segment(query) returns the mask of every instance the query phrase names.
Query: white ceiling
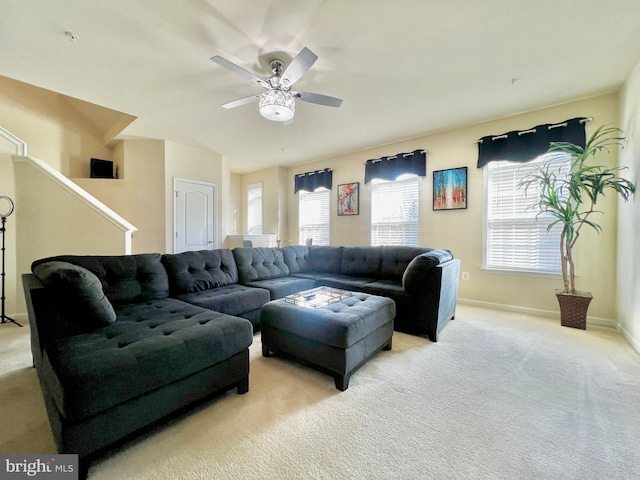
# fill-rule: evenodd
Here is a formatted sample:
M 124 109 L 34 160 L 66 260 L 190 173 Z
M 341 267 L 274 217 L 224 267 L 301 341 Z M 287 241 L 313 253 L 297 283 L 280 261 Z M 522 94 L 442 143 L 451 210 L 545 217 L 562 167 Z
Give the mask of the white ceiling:
M 241 173 L 277 165 L 292 165 L 443 130 L 618 90 L 640 57 L 640 0 L 182 0 L 0 0 L 0 74 L 138 117 L 121 136 L 164 139 L 215 151 L 229 159 L 232 171 Z M 287 126 L 260 117 L 256 102 L 230 110 L 219 108 L 222 103 L 260 92 L 261 88 L 208 60 L 217 54 L 262 77 L 270 75 L 269 62 L 274 56 L 289 62 L 305 45 L 320 57 L 296 85 L 296 89 L 339 97 L 345 100 L 339 109 L 297 101 L 295 123 Z M 80 37 L 74 42 L 64 34 L 68 30 Z

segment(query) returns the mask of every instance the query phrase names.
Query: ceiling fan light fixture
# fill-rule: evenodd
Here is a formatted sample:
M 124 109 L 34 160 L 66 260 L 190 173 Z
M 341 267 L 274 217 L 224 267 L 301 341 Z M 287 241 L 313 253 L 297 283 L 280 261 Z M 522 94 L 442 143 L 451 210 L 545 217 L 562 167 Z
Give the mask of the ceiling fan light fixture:
M 260 94 L 259 99 L 259 110 L 261 115 L 266 118 L 273 121 L 287 121 L 293 119 L 295 112 L 295 100 L 293 95 L 286 91 L 271 89 Z

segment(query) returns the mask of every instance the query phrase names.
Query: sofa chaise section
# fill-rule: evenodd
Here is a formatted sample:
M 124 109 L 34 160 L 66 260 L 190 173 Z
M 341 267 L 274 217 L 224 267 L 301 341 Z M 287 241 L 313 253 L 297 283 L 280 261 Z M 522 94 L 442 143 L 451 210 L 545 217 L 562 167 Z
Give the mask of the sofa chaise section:
M 235 388 L 241 393 L 248 391 L 249 358 L 248 349 L 253 339 L 252 325 L 248 320 L 213 311 L 169 297 L 169 281 L 159 253 L 123 256 L 62 256 L 39 260 L 32 264 L 33 273 L 22 275 L 31 329 L 33 357 L 58 453 L 78 453 L 83 464 L 94 454 L 162 418 L 214 393 Z

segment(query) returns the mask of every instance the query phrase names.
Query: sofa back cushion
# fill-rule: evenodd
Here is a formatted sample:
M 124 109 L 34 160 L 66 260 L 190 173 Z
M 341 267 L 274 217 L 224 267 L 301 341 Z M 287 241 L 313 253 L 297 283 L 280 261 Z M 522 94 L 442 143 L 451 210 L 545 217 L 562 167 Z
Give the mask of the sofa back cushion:
M 345 275 L 378 278 L 380 273 L 382 248 L 378 246 L 354 246 L 352 247 L 344 247 L 341 260 L 341 274 Z
M 170 289 L 173 294 L 191 293 L 228 285 L 238 283 L 238 272 L 234 257 L 230 249 L 217 249 L 215 250 L 191 251 L 175 254 L 166 254 L 162 256 L 162 262 L 166 269 L 168 274 Z
M 293 246 L 288 246 L 283 248 L 284 261 L 289 269 L 290 274 L 303 273 L 312 270 L 309 248 L 308 246 L 297 245 Z
M 105 295 L 113 305 L 119 305 L 144 301 L 157 298 L 165 298 L 169 296 L 169 286 L 167 273 L 161 262 L 161 255 L 157 253 L 115 256 L 85 256 L 65 255 L 36 260 L 32 265 L 32 271 L 40 264 L 53 261 L 66 262 L 83 267 L 93 273 L 100 280 Z
M 340 246 L 309 246 L 309 254 L 312 270 L 315 272 L 341 274 L 341 266 L 342 252 L 344 247 Z
M 401 281 L 405 271 L 410 262 L 417 256 L 432 250 L 431 248 L 402 246 L 387 246 L 382 249 L 381 267 L 380 278 L 390 280 Z
M 281 277 L 289 275 L 289 269 L 284 261 L 283 248 L 272 248 L 256 247 L 254 248 L 234 248 L 233 253 L 238 270 L 239 282 L 244 283 Z

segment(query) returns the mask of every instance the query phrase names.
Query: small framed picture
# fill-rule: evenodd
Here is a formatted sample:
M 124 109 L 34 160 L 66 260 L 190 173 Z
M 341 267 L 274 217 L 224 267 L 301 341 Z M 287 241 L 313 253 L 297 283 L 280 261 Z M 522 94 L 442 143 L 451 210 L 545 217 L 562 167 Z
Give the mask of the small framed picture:
M 352 182 L 354 183 L 338 184 L 337 211 L 338 216 L 359 215 L 359 182 Z
M 461 167 L 459 168 L 442 170 L 433 172 L 433 210 L 442 210 L 467 209 L 467 167 Z

